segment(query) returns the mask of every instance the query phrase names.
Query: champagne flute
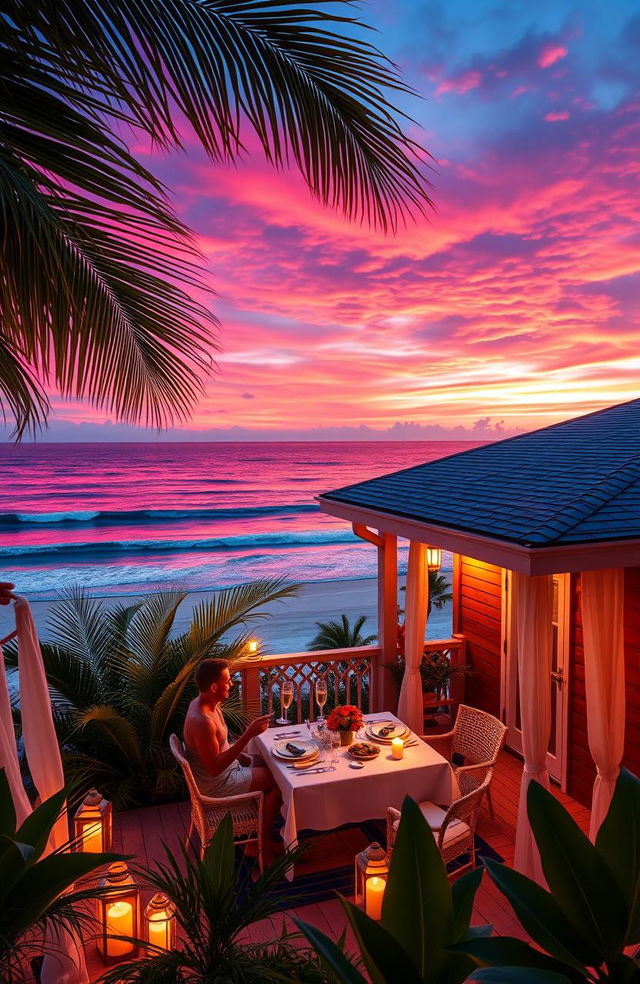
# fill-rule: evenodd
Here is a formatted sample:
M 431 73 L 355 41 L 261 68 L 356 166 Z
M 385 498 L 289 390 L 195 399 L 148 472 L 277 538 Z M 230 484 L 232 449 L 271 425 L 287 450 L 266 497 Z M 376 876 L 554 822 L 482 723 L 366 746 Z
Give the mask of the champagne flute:
M 318 723 L 324 723 L 325 719 L 323 713 L 323 708 L 326 703 L 328 694 L 327 687 L 327 683 L 326 679 L 317 679 L 315 686 L 315 695 L 316 701 L 320 709 L 320 716 L 318 719 Z
M 281 711 L 283 715 L 277 721 L 278 724 L 284 725 L 288 724 L 288 710 L 292 703 L 294 694 L 294 687 L 292 681 L 283 681 L 281 688 Z

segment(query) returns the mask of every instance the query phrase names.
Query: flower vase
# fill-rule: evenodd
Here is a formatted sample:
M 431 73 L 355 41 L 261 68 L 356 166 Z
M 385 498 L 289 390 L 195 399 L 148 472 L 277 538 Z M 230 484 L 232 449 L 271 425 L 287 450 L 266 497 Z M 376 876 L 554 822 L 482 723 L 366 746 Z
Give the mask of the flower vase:
M 348 746 L 352 744 L 353 740 L 354 732 L 351 730 L 347 731 L 340 731 L 340 740 L 341 746 Z

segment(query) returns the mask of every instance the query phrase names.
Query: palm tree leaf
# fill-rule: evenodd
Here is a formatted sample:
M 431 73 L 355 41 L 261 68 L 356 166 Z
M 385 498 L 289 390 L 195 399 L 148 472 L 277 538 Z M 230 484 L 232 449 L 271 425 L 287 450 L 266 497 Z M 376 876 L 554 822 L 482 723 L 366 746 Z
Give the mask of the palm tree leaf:
M 300 585 L 288 582 L 285 578 L 267 578 L 221 590 L 213 594 L 211 598 L 203 601 L 194 609 L 189 634 L 189 643 L 196 649 L 211 646 L 239 624 L 258 618 L 269 617 L 268 613 L 259 610 L 267 605 L 297 595 Z
M 92 598 L 81 587 L 74 586 L 61 590 L 59 602 L 48 611 L 47 624 L 54 641 L 66 650 L 68 659 L 80 662 L 90 667 L 94 674 L 98 675 L 110 649 L 112 640 L 111 628 L 102 601 Z
M 81 731 L 91 729 L 100 733 L 105 740 L 128 762 L 140 764 L 142 760 L 141 751 L 137 734 L 131 723 L 120 714 L 115 707 L 107 705 L 97 705 L 80 712 L 76 718 L 77 728 Z

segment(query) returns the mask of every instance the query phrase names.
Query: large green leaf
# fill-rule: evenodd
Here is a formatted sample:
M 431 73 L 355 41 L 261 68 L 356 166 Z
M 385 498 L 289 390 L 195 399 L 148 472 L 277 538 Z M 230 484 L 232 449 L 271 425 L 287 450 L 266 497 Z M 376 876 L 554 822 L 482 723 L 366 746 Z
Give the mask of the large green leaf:
M 233 885 L 235 871 L 234 850 L 231 815 L 226 813 L 204 853 L 202 868 L 214 893 L 225 893 L 230 892 Z
M 8 780 L 4 768 L 0 768 L 0 835 L 6 835 L 10 836 L 14 834 L 16 830 L 16 815 Z
M 534 969 L 517 966 L 515 967 L 495 967 L 485 968 L 475 971 L 470 975 L 469 980 L 481 982 L 481 984 L 568 984 L 569 979 L 565 976 L 548 970 Z
M 27 869 L 33 852 L 33 847 L 16 841 L 12 836 L 0 835 L 0 914 L 6 904 L 6 900 L 11 897 L 12 893 Z
M 368 916 L 358 906 L 341 899 L 359 944 L 369 974 L 374 984 L 422 984 L 423 979 L 407 953 L 389 931 Z
M 640 943 L 640 780 L 626 769 L 622 769 L 618 778 L 612 800 L 606 817 L 601 825 L 596 838 L 596 847 L 611 870 L 623 894 L 628 910 L 628 925 L 625 937 L 625 944 Z
M 456 949 L 466 952 L 480 963 L 496 966 L 518 966 L 538 970 L 548 971 L 565 976 L 576 984 L 584 981 L 587 974 L 586 968 L 578 970 L 537 950 L 525 941 L 512 937 L 493 936 L 492 937 L 468 939 L 457 945 Z
M 68 790 L 63 789 L 41 803 L 27 817 L 16 833 L 16 840 L 34 847 L 34 853 L 32 857 L 32 862 L 38 859 L 46 848 L 49 836 L 54 825 L 63 810 Z
M 294 917 L 294 922 L 309 941 L 315 950 L 321 957 L 330 970 L 342 984 L 367 984 L 367 980 L 349 960 L 338 945 L 328 936 L 316 927 Z
M 445 867 L 432 833 L 417 804 L 407 796 L 404 803 L 391 861 L 387 885 L 384 896 L 382 914 L 382 924 L 404 950 L 425 981 L 437 981 L 449 957 L 443 948 L 453 940 L 453 921 L 451 893 Z
M 532 880 L 505 865 L 486 859 L 482 859 L 491 878 L 508 900 L 523 927 L 535 943 L 551 955 L 579 971 L 585 966 L 590 966 L 600 962 L 601 956 L 597 946 L 592 941 L 583 939 L 575 927 L 568 919 L 556 899 Z
M 527 808 L 529 819 L 540 853 L 543 869 L 551 894 L 582 937 L 596 947 L 602 959 L 619 950 L 625 938 L 628 917 L 624 899 L 616 881 L 602 857 L 567 811 L 551 793 L 535 781 L 529 784 L 527 796 Z
M 467 935 L 472 916 L 474 901 L 483 876 L 483 869 L 479 867 L 457 878 L 451 887 L 453 922 L 453 932 L 452 941 L 456 942 L 461 940 Z

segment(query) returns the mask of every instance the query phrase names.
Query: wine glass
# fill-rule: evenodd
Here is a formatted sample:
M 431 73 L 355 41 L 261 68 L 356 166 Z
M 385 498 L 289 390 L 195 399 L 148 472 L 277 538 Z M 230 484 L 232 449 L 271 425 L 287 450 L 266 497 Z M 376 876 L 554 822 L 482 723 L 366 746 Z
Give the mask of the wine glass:
M 284 715 L 277 719 L 277 723 L 283 725 L 288 724 L 288 709 L 292 704 L 294 693 L 293 681 L 283 681 L 281 688 L 281 711 Z
M 324 679 L 317 679 L 315 686 L 315 695 L 316 701 L 320 709 L 320 716 L 318 719 L 318 723 L 324 723 L 325 719 L 323 713 L 323 708 L 326 703 L 328 694 L 327 687 L 327 681 Z
M 339 732 L 331 732 L 331 753 L 332 751 L 331 760 L 332 764 L 337 764 L 339 756 L 339 752 L 341 745 L 341 738 Z

